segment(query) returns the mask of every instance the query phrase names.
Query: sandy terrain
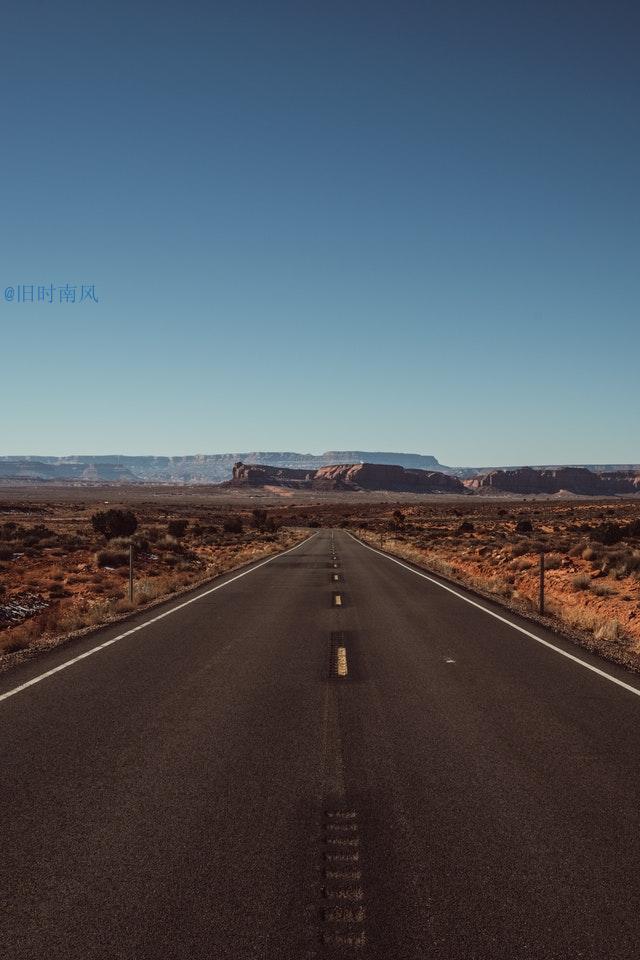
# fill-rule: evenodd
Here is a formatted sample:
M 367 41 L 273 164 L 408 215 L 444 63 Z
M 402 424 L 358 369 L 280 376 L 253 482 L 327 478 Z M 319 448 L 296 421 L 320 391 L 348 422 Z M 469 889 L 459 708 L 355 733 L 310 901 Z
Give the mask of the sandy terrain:
M 270 490 L 221 490 L 217 487 L 149 485 L 67 487 L 44 484 L 0 489 L 0 649 L 6 662 L 78 630 L 89 628 L 299 540 L 310 526 L 342 526 L 375 543 L 475 589 L 527 615 L 537 615 L 539 552 L 545 551 L 546 611 L 552 625 L 611 658 L 640 668 L 640 502 L 637 498 L 604 500 L 554 498 L 496 498 L 354 493 L 324 493 Z M 128 600 L 128 537 L 107 542 L 91 528 L 92 513 L 116 507 L 132 509 L 137 518 L 134 603 Z M 179 518 L 188 522 L 185 533 L 176 537 L 167 526 Z M 265 512 L 257 530 L 252 515 L 256 510 Z
M 81 498 L 53 499 L 38 489 L 34 497 L 0 495 L 0 668 L 74 634 L 112 620 L 258 558 L 274 553 L 300 540 L 306 531 L 283 526 L 282 519 L 253 515 L 252 508 L 238 509 L 228 503 L 214 506 L 204 500 L 187 504 L 165 488 L 163 497 L 147 488 L 145 497 L 137 486 L 128 497 L 113 498 L 114 491 L 92 490 Z M 109 540 L 93 529 L 91 515 L 110 509 L 132 509 L 139 525 L 132 536 L 117 536 Z M 129 599 L 129 543 L 134 543 L 134 597 Z M 177 520 L 186 524 L 185 531 L 175 526 Z

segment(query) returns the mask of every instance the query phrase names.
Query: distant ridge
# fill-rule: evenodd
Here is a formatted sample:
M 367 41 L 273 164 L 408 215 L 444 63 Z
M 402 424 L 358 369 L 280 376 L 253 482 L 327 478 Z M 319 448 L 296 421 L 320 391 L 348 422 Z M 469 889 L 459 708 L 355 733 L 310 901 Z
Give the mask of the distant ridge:
M 361 464 L 395 466 L 410 471 L 417 470 L 449 475 L 465 481 L 468 489 L 474 489 L 480 492 L 528 485 L 534 491 L 540 484 L 552 487 L 560 480 L 571 480 L 584 489 L 592 483 L 588 476 L 568 475 L 567 470 L 588 470 L 593 474 L 608 475 L 607 483 L 612 490 L 622 486 L 623 474 L 638 488 L 639 464 L 610 464 L 479 467 L 450 467 L 440 464 L 435 455 L 353 450 L 349 451 L 328 451 L 318 455 L 298 452 L 257 451 L 246 453 L 199 454 L 179 456 L 83 455 L 59 457 L 49 456 L 0 456 L 0 483 L 72 482 L 79 483 L 141 483 L 216 484 L 231 480 L 235 463 L 314 473 L 326 467 Z M 559 474 L 559 479 L 550 477 L 553 472 Z
M 438 470 L 445 473 L 454 473 L 450 468 L 442 466 L 434 456 L 421 454 L 356 451 L 330 451 L 319 455 L 291 452 L 264 452 L 205 454 L 172 457 L 164 456 L 86 455 L 60 457 L 42 456 L 0 457 L 0 479 L 59 480 L 111 480 L 125 482 L 217 483 L 231 479 L 234 463 L 259 464 L 281 468 L 313 471 L 339 463 L 368 463 L 400 466 L 409 469 Z

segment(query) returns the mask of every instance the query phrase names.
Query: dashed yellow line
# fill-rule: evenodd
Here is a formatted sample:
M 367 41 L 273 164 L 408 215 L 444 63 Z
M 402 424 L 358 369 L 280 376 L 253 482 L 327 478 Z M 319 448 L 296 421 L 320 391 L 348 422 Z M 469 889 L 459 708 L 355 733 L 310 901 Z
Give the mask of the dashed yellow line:
M 339 677 L 346 677 L 348 673 L 347 661 L 346 648 L 341 646 L 337 648 L 336 655 L 336 672 Z
M 337 606 L 342 606 L 342 599 L 341 594 L 335 594 L 334 597 L 334 605 Z

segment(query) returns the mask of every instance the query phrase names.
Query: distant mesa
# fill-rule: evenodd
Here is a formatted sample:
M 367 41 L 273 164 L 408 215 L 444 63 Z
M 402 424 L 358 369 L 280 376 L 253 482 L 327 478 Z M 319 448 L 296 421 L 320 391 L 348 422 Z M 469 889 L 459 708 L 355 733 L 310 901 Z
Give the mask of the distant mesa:
M 246 464 L 238 460 L 232 467 L 232 479 L 221 485 L 226 486 L 251 486 L 274 485 L 310 487 L 315 472 L 302 469 L 293 469 L 260 464 Z
M 640 493 L 640 471 L 626 471 L 597 473 L 585 468 L 571 467 L 552 469 L 536 469 L 528 467 L 509 470 L 494 470 L 464 481 L 465 486 L 469 489 L 485 493 L 493 491 L 525 495 L 551 495 L 565 492 L 585 496 L 604 496 Z
M 61 457 L 44 456 L 0 457 L 0 483 L 6 486 L 43 483 L 73 485 L 146 483 L 151 484 L 227 484 L 231 486 L 278 486 L 312 490 L 384 490 L 401 492 L 452 493 L 483 496 L 516 495 L 547 495 L 610 496 L 640 494 L 640 464 L 473 467 L 453 468 L 441 465 L 434 456 L 408 453 L 352 451 L 330 451 L 319 455 L 290 452 L 266 452 L 210 454 L 180 456 L 84 455 Z
M 395 465 L 368 463 L 354 463 L 327 465 L 313 471 L 277 468 L 262 464 L 247 464 L 239 461 L 234 464 L 232 480 L 222 485 L 231 487 L 284 486 L 292 488 L 320 491 L 340 491 L 381 490 L 397 492 L 432 493 L 465 493 L 465 487 L 458 478 L 440 472 L 417 469 L 405 469 L 401 466 Z
M 0 479 L 18 481 L 75 481 L 93 483 L 105 482 L 132 483 L 138 482 L 138 478 L 129 468 L 115 463 L 90 463 L 76 462 L 68 463 L 63 466 L 53 463 L 27 459 L 23 460 L 8 460 L 0 459 Z

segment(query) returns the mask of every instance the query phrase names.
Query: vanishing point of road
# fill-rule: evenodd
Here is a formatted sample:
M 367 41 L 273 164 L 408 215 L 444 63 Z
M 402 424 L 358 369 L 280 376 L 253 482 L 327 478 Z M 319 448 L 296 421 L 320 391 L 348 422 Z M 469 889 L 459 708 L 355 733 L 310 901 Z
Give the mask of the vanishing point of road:
M 640 679 L 603 662 L 545 630 L 364 546 L 346 532 L 322 530 L 296 548 L 24 665 L 0 678 L 0 958 L 15 960 L 307 960 L 354 957 L 370 960 L 636 960 L 640 951 Z

